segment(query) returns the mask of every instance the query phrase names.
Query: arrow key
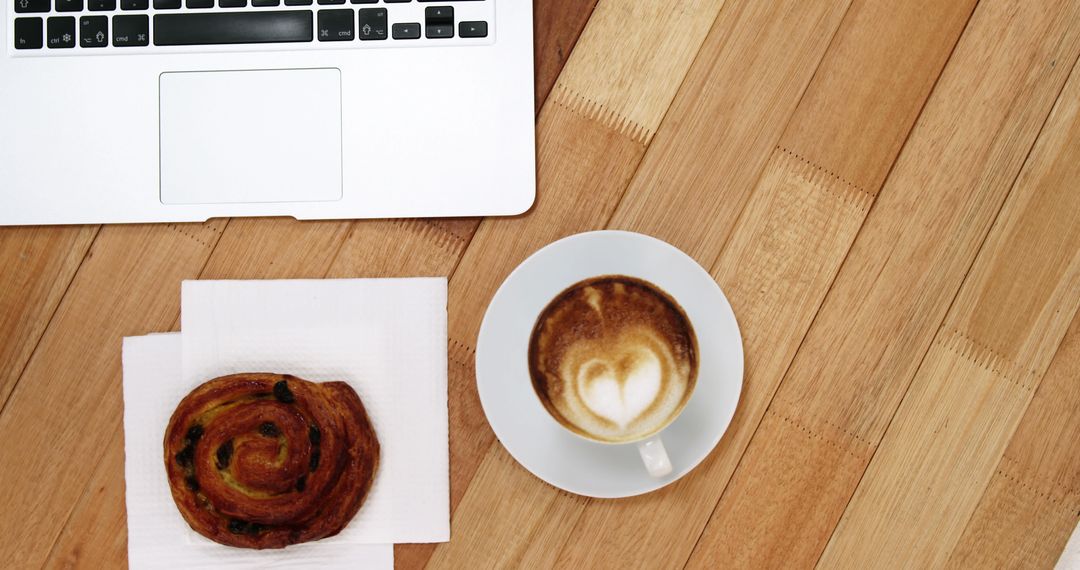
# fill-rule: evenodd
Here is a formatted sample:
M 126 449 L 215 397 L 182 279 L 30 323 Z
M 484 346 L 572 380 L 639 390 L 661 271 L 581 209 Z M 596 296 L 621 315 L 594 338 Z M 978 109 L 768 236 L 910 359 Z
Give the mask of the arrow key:
M 108 34 L 108 16 L 84 16 L 80 18 L 80 45 L 84 48 L 98 48 L 108 46 L 109 41 Z

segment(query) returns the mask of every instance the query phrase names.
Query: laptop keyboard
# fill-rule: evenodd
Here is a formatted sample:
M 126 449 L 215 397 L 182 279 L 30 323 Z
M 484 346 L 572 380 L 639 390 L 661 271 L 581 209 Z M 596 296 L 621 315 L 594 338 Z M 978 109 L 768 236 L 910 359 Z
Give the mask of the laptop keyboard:
M 172 47 L 286 44 L 323 44 L 342 48 L 345 41 L 358 45 L 444 45 L 448 43 L 481 43 L 490 36 L 489 23 L 493 18 L 492 0 L 342 0 L 3 0 L 14 4 L 13 48 L 19 53 L 98 53 L 118 48 L 141 51 Z

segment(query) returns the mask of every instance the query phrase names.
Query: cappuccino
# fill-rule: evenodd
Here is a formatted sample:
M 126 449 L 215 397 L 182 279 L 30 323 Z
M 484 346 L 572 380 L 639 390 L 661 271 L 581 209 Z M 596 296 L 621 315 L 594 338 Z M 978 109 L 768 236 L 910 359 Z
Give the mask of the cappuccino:
M 661 289 L 643 280 L 624 276 L 601 276 L 577 283 L 556 296 L 541 313 L 533 328 L 528 351 L 530 375 L 535 390 L 547 411 L 566 428 L 587 438 L 608 443 L 630 442 L 646 438 L 667 426 L 686 405 L 696 382 L 698 359 L 696 340 L 692 327 L 681 307 Z

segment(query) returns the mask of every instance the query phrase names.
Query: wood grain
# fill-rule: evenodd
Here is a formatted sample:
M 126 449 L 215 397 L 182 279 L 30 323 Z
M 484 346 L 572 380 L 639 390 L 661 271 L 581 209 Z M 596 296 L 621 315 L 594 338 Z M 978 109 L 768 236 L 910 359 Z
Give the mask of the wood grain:
M 97 232 L 98 226 L 56 228 L 0 228 L 0 267 L 4 268 L 4 278 L 0 283 L 0 409 L 1 411 L 68 286 Z
M 991 477 L 988 485 L 946 565 L 950 568 L 996 568 L 1034 566 L 1049 568 L 1055 563 L 1073 531 L 1080 522 L 1080 449 L 1076 444 L 1080 439 L 1080 381 L 1080 313 L 1078 313 Z
M 0 503 L 10 512 L 20 512 L 20 517 L 0 516 L 0 558 L 17 567 L 40 567 L 114 435 L 118 432 L 122 416 L 119 342 L 122 337 L 166 330 L 177 319 L 179 281 L 197 276 L 221 232 L 222 221 L 201 225 L 120 226 L 103 228 L 55 314 L 0 418 L 0 440 L 5 442 L 4 467 L 0 472 Z M 173 291 L 172 295 L 139 295 L 132 292 L 156 292 L 164 290 Z
M 1080 74 L 1073 74 L 1048 122 L 920 369 L 820 561 L 824 566 L 939 567 L 945 563 L 992 475 L 1008 441 L 1043 376 L 1080 302 L 1080 194 L 1075 188 L 1080 176 Z
M 713 263 L 756 180 L 848 7 L 848 1 L 800 0 L 773 2 L 731 1 L 720 16 L 663 127 L 611 221 L 610 227 L 648 233 L 674 244 L 705 265 Z
M 813 565 L 820 555 L 939 325 L 1065 80 L 1067 69 L 1050 62 L 1076 60 L 1076 3 L 1068 2 L 1036 6 L 1021 2 L 981 1 L 865 223 L 768 411 L 778 420 L 763 423 L 747 449 L 694 554 L 691 567 L 709 567 L 733 558 L 751 564 Z M 848 452 L 835 465 L 787 458 L 816 457 L 838 446 Z M 751 541 L 740 530 L 746 528 L 759 529 Z M 1052 42 L 1032 42 L 1041 37 L 1058 38 Z
M 534 50 L 536 111 L 539 112 L 558 78 L 580 35 L 593 11 L 598 0 L 534 0 Z

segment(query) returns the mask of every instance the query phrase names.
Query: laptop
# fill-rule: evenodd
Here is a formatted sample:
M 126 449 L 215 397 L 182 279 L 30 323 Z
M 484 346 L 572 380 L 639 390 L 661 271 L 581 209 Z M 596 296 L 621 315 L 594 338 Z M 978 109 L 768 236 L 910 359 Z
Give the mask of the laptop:
M 535 195 L 535 136 L 533 98 L 532 2 L 528 0 L 1 0 L 0 61 L 0 225 L 202 221 L 225 216 L 287 216 L 314 219 L 515 215 L 530 209 Z

